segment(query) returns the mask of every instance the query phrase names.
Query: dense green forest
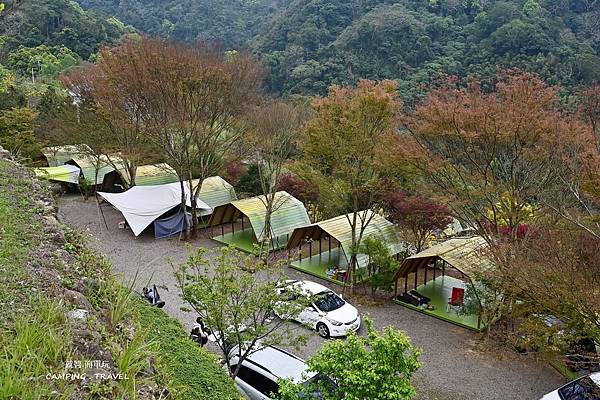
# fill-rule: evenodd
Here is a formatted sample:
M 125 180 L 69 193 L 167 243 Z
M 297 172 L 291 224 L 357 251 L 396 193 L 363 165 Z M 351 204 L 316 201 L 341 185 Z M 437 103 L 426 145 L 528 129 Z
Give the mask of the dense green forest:
M 427 83 L 443 74 L 451 74 L 463 77 L 474 74 L 485 80 L 494 76 L 498 67 L 517 67 L 540 74 L 548 82 L 569 88 L 600 79 L 600 1 L 596 0 L 349 0 L 77 0 L 12 1 L 7 2 L 0 23 L 0 73 L 5 81 L 8 70 L 17 76 L 44 75 L 54 78 L 61 71 L 80 61 L 90 59 L 101 43 L 115 43 L 125 32 L 132 32 L 130 25 L 142 32 L 187 42 L 198 41 L 215 42 L 228 49 L 248 48 L 263 57 L 267 69 L 266 86 L 271 92 L 286 94 L 323 94 L 331 83 L 354 82 L 360 78 L 391 78 L 399 80 L 402 96 L 409 101 L 418 95 L 419 83 Z
M 125 33 L 135 33 L 135 29 L 126 26 L 114 17 L 109 17 L 92 10 L 86 12 L 76 2 L 69 0 L 45 0 L 41 1 L 25 0 L 11 0 L 4 3 L 5 6 L 0 15 L 0 110 L 38 102 L 50 89 L 56 88 L 56 81 L 60 73 L 83 61 L 92 59 L 101 44 L 112 44 L 118 42 Z
M 100 10 L 109 15 L 117 16 L 123 21 L 150 35 L 156 35 L 185 42 L 200 41 L 216 42 L 227 48 L 244 48 L 258 35 L 263 24 L 288 5 L 291 0 L 77 0 L 86 9 Z
M 263 56 L 268 69 L 267 86 L 272 92 L 303 94 L 324 93 L 329 84 L 351 82 L 363 77 L 378 79 L 393 78 L 398 80 L 403 97 L 410 100 L 417 92 L 418 83 L 425 83 L 443 74 L 464 76 L 475 74 L 484 79 L 494 77 L 497 67 L 517 67 L 540 74 L 549 83 L 570 87 L 600 79 L 600 0 L 524 0 L 508 1 L 486 0 L 239 0 L 163 0 L 79 0 L 83 7 L 100 10 L 110 15 L 117 15 L 125 22 L 145 32 L 184 41 L 201 40 L 215 40 L 228 48 L 250 48 Z
M 600 78 L 600 31 L 598 24 L 600 13 L 600 2 L 551 0 L 503 1 L 414 0 L 392 1 L 297 0 L 252 43 L 264 55 L 271 73 L 268 79 L 269 88 L 275 91 L 301 93 L 323 92 L 330 83 L 352 82 L 362 77 L 376 78 L 394 78 L 399 80 L 401 93 L 406 97 L 413 95 L 419 83 L 427 82 L 443 73 L 464 76 L 475 74 L 484 79 L 495 75 L 497 67 L 517 67 L 540 74 L 544 79 L 553 84 L 559 83 L 568 87 Z
M 110 45 L 118 43 L 124 35 L 137 33 L 134 28 L 126 26 L 117 19 L 93 10 L 84 10 L 73 0 L 10 0 L 0 3 L 0 145 L 13 150 L 18 149 L 19 156 L 36 159 L 41 157 L 39 146 L 46 144 L 38 138 L 42 137 L 51 114 L 58 109 L 60 104 L 70 101 L 65 91 L 58 82 L 59 75 L 86 61 L 93 61 L 101 45 L 105 44 Z

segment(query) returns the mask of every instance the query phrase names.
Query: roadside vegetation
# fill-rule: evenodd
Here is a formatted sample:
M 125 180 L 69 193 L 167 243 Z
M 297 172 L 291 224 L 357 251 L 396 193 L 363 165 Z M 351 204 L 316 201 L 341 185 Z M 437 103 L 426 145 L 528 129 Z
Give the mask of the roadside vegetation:
M 40 399 L 51 398 L 70 399 L 147 398 L 151 395 L 165 399 L 238 399 L 232 382 L 220 367 L 216 359 L 191 341 L 181 325 L 161 311 L 150 307 L 128 288 L 121 286 L 112 274 L 105 259 L 88 249 L 82 236 L 56 221 L 53 203 L 45 188 L 24 169 L 11 161 L 0 159 L 0 300 L 2 304 L 0 318 L 0 398 L 13 399 Z M 122 379 L 93 379 L 93 373 L 120 374 Z M 90 361 L 102 361 L 102 368 L 86 366 Z M 71 379 L 63 374 L 78 375 Z

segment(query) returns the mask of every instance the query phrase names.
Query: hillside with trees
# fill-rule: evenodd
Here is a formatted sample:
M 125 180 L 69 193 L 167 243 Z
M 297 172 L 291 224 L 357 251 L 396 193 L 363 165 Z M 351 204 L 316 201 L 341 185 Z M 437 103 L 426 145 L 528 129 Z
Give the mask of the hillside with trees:
M 118 15 L 124 21 L 147 33 L 181 41 L 217 41 L 226 48 L 250 48 L 262 55 L 269 72 L 265 83 L 271 92 L 290 94 L 324 94 L 331 83 L 354 83 L 361 78 L 398 80 L 403 98 L 410 100 L 419 94 L 418 85 L 432 81 L 444 74 L 466 77 L 471 74 L 490 81 L 495 76 L 497 67 L 515 67 L 538 74 L 548 82 L 569 88 L 600 79 L 600 28 L 600 3 L 595 1 L 523 0 L 512 1 L 484 0 L 457 1 L 453 0 L 366 0 L 221 1 L 217 2 L 172 0 L 167 2 L 148 0 L 103 2 L 98 0 L 79 0 L 83 7 L 100 10 L 110 15 Z
M 16 371 L 13 381 L 0 376 L 0 398 L 32 398 L 31 377 L 59 371 L 71 353 L 83 357 L 69 333 L 72 307 L 29 296 L 48 280 L 53 284 L 38 292 L 56 296 L 89 313 L 98 351 L 112 351 L 113 371 L 125 371 L 174 399 L 203 397 L 208 390 L 214 398 L 235 398 L 234 388 L 211 356 L 193 346 L 182 326 L 146 306 L 109 275 L 110 266 L 88 250 L 84 241 L 59 224 L 49 193 L 20 165 L 41 166 L 43 147 L 70 145 L 89 159 L 96 175 L 90 180 L 84 171 L 55 190 L 82 193 L 63 197 L 78 209 L 77 226 L 110 230 L 101 207 L 121 226 L 128 222 L 124 212 L 101 205 L 98 176 L 104 159 L 127 181 L 116 192 L 142 186 L 141 167 L 165 162 L 177 180 L 176 204 L 161 215 L 182 215 L 179 239 L 201 247 L 177 265 L 167 256 L 183 250 L 175 247 L 148 259 L 145 269 L 176 285 L 180 299 L 208 324 L 232 378 L 241 370 L 227 358 L 236 344 L 239 367 L 255 343 L 284 343 L 281 320 L 271 319 L 275 302 L 298 300 L 277 284 L 289 276 L 283 266 L 316 250 L 336 239 L 340 261 L 320 261 L 317 275 L 360 302 L 361 312 L 381 317 L 378 307 L 397 300 L 424 313 L 447 310 L 435 317 L 451 322 L 460 317 L 477 318 L 476 325 L 457 324 L 482 333 L 467 340 L 490 344 L 494 359 L 511 359 L 518 352 L 557 364 L 566 375 L 598 369 L 600 334 L 600 56 L 600 0 L 215 0 L 79 0 L 13 0 L 0 4 L 0 146 L 13 155 L 0 159 L 0 262 L 10 267 L 0 299 L 15 298 L 23 307 L 0 311 L 0 329 L 11 333 L 1 337 L 0 371 Z M 537 399 L 547 387 L 540 368 L 531 380 L 511 360 L 511 381 L 470 343 L 440 346 L 439 338 L 456 336 L 386 311 L 395 321 L 380 335 L 367 324 L 367 339 L 351 336 L 346 341 L 311 349 L 310 368 L 334 378 L 345 398 L 410 399 L 416 389 L 423 398 L 523 398 L 523 390 L 509 397 L 501 389 L 526 388 Z M 475 234 L 477 246 L 460 252 L 469 271 L 445 275 L 447 260 L 442 261 L 441 276 L 463 281 L 438 287 L 439 304 L 421 292 L 431 268 L 435 281 L 438 259 L 405 269 L 404 257 L 457 236 Z M 201 209 L 219 216 L 218 207 L 198 202 L 204 180 L 219 175 L 229 180 L 242 201 L 255 194 L 261 230 L 245 227 L 241 209 L 206 226 Z M 231 221 L 230 235 L 243 232 L 248 258 L 226 249 L 204 256 L 214 226 L 221 225 L 221 242 Z M 138 240 L 143 246 L 116 252 L 112 242 L 99 240 L 115 263 L 137 268 L 155 242 Z M 107 393 L 106 398 L 131 398 L 146 387 L 122 382 L 85 388 L 84 394 Z M 51 333 L 48 352 L 41 340 L 19 347 L 20 330 L 33 315 L 51 316 L 34 321 L 34 331 Z M 426 381 L 410 382 L 419 365 L 418 354 L 399 328 L 410 330 L 424 345 Z M 300 211 L 287 226 L 282 189 L 306 203 L 289 208 Z M 346 219 L 340 240 L 321 225 Z M 328 320 L 335 326 L 360 327 L 358 316 L 352 321 Z M 40 397 L 58 389 L 52 381 L 39 386 Z M 273 244 L 285 236 L 290 251 L 278 253 Z M 147 374 L 143 366 L 156 355 L 157 370 Z M 74 291 L 88 296 L 88 304 L 75 304 Z M 134 241 L 124 228 L 114 240 Z M 474 394 L 453 387 L 455 383 L 481 391 Z M 105 280 L 107 285 L 87 286 L 89 280 Z M 315 225 L 330 237 L 309 233 Z M 441 390 L 441 397 L 428 396 L 427 389 Z M 179 265 L 168 278 L 162 272 Z M 291 396 L 305 389 L 291 386 Z M 365 380 L 363 370 L 377 373 Z M 274 232 L 284 224 L 289 232 Z M 297 228 L 302 238 L 292 242 Z M 380 362 L 385 354 L 396 360 Z M 443 361 L 430 362 L 432 353 Z
M 121 20 L 152 36 L 158 36 L 179 41 L 192 42 L 196 41 L 207 42 L 216 42 L 227 48 L 237 48 L 246 47 L 251 40 L 257 35 L 265 21 L 289 4 L 291 0 L 155 0 L 126 0 L 122 1 L 90 0 L 77 0 L 82 7 L 93 10 L 99 10 L 108 15 L 118 16 Z
M 76 2 L 68 0 L 19 1 L 8 0 L 0 8 L 0 144 L 7 148 L 19 159 L 40 157 L 39 146 L 33 140 L 33 132 L 39 132 L 50 112 L 60 103 L 66 101 L 66 92 L 59 84 L 58 79 L 59 75 L 84 62 L 92 61 L 103 44 L 112 45 L 120 41 L 124 35 L 136 33 L 135 29 L 124 25 L 116 18 L 102 15 L 94 11 L 85 11 Z
M 330 83 L 354 82 L 360 78 L 382 79 L 393 78 L 400 82 L 400 91 L 406 99 L 413 98 L 416 85 L 432 81 L 444 73 L 462 77 L 473 74 L 485 80 L 494 76 L 498 67 L 516 67 L 539 74 L 548 82 L 569 87 L 600 78 L 600 38 L 597 24 L 600 8 L 599 2 L 528 1 L 353 1 L 333 1 L 297 0 L 256 39 L 254 45 L 264 56 L 271 72 L 268 83 L 272 91 L 300 93 L 323 93 Z

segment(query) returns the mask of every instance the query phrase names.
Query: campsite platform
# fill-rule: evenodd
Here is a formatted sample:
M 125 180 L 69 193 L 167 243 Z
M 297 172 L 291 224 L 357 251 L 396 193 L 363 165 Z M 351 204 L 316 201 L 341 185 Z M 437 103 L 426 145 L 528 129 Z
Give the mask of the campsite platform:
M 447 312 L 447 304 L 452 292 L 453 287 L 465 288 L 465 282 L 459 279 L 447 275 L 441 276 L 429 281 L 425 284 L 417 287 L 417 292 L 431 299 L 430 303 L 435 309 L 429 310 L 403 302 L 396 299 L 393 301 L 403 306 L 414 310 L 451 323 L 475 331 L 482 331 L 485 327 L 482 322 L 478 329 L 478 316 L 473 314 L 469 315 L 459 315 L 456 309 L 451 308 Z
M 304 257 L 300 260 L 296 260 L 290 263 L 290 267 L 297 270 L 338 285 L 343 285 L 345 282 L 328 277 L 326 273 L 330 266 L 337 266 L 343 270 L 347 270 L 347 263 L 343 251 L 339 247 L 308 257 Z
M 256 251 L 255 246 L 257 245 L 255 237 L 252 229 L 247 229 L 239 231 L 231 232 L 220 235 L 214 236 L 212 239 L 218 242 L 226 245 L 231 246 L 239 250 L 249 253 L 253 253 Z
M 252 228 L 238 231 L 231 232 L 215 236 L 212 239 L 218 242 L 235 248 L 241 251 L 253 254 L 257 252 L 257 248 L 258 244 Z M 272 250 L 278 250 L 284 248 L 287 244 L 287 240 L 285 237 L 281 237 Z

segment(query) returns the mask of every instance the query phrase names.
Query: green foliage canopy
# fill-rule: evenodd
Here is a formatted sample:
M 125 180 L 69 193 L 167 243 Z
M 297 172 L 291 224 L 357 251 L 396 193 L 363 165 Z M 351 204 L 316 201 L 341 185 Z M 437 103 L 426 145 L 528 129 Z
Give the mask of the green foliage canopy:
M 419 357 L 420 351 L 414 348 L 405 334 L 390 327 L 386 327 L 382 332 L 377 332 L 369 318 L 364 318 L 368 333 L 366 337 L 359 336 L 352 332 L 344 341 L 333 341 L 325 343 L 319 352 L 307 362 L 310 370 L 331 378 L 338 386 L 339 393 L 327 396 L 327 387 L 323 391 L 327 400 L 343 398 L 347 400 L 399 400 L 410 399 L 415 396 L 416 392 L 410 381 L 412 376 L 420 366 Z M 288 382 L 283 382 L 281 391 L 283 400 L 297 399 L 300 388 Z M 306 388 L 302 392 L 306 397 Z

